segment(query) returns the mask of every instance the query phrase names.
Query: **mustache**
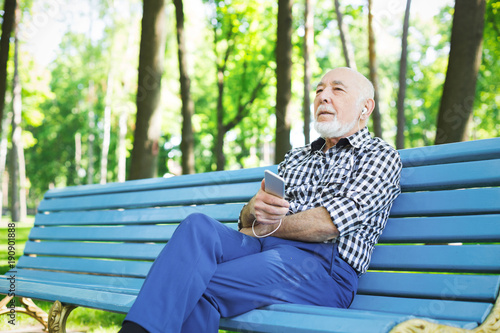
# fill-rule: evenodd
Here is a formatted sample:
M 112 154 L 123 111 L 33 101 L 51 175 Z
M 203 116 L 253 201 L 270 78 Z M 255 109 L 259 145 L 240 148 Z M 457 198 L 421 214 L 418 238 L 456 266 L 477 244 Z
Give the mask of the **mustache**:
M 337 114 L 337 111 L 332 107 L 334 106 L 322 104 L 320 105 L 319 105 L 316 111 L 316 116 L 320 115 L 322 113 L 331 113 L 335 115 Z

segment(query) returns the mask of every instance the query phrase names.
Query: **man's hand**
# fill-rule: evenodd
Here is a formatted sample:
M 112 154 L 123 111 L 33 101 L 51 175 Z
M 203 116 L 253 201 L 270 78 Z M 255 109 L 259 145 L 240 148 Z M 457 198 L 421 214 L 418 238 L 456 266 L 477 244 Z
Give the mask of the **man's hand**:
M 266 225 L 278 223 L 287 213 L 289 209 L 289 203 L 285 200 L 265 192 L 265 180 L 262 180 L 261 187 L 257 193 L 242 210 L 240 216 L 240 220 L 243 228 L 251 227 L 255 219 L 256 221 L 255 225 L 261 224 Z
M 288 212 L 289 208 L 289 204 L 286 200 L 265 192 L 265 180 L 262 180 L 261 187 L 257 193 L 254 198 L 252 207 L 250 207 L 251 213 L 260 224 L 274 224 L 279 222 Z

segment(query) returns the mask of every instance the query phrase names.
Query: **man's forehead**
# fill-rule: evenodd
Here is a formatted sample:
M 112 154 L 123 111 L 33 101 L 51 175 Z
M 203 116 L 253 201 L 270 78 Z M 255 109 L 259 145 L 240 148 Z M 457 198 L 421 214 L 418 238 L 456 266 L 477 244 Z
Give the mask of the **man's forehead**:
M 352 69 L 342 68 L 337 68 L 327 72 L 322 78 L 319 84 L 326 85 L 336 85 L 349 86 L 352 81 L 356 79 L 355 74 Z

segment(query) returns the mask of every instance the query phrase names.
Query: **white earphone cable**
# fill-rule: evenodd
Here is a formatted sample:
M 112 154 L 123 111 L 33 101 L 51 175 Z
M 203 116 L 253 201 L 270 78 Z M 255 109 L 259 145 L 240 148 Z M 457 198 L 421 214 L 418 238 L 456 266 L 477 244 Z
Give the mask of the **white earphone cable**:
M 260 235 L 260 236 L 255 233 L 254 227 L 256 220 L 255 218 L 252 224 L 252 231 L 255 237 L 259 238 L 263 238 L 271 235 L 279 229 L 282 223 L 282 220 L 284 219 L 280 219 L 278 226 L 272 231 L 267 234 L 263 235 Z

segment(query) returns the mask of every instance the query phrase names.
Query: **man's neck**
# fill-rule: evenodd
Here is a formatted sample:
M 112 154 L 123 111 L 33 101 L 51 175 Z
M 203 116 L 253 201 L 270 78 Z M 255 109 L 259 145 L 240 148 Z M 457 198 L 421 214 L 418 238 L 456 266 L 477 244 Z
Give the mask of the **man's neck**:
M 325 143 L 323 147 L 323 152 L 326 153 L 329 149 L 333 147 L 342 139 L 350 136 L 358 132 L 363 128 L 364 128 L 365 124 L 362 125 L 364 126 L 359 129 L 355 129 L 350 132 L 347 134 L 341 137 L 327 138 L 323 138 L 325 139 Z
M 338 138 L 325 138 L 325 144 L 323 148 L 323 152 L 326 153 L 327 151 L 338 143 L 340 139 L 343 139 L 340 137 Z

